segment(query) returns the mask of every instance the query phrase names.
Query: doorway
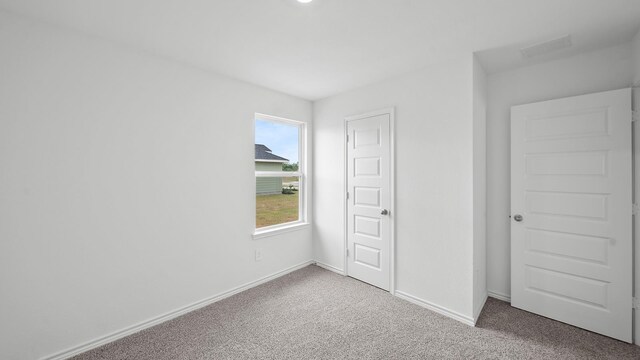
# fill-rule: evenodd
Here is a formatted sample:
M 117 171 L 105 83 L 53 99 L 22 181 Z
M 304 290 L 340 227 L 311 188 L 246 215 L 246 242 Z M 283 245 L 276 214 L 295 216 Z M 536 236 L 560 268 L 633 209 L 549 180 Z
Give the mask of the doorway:
M 394 156 L 393 135 L 394 113 L 393 108 L 345 118 L 346 200 L 345 212 L 346 236 L 345 266 L 347 275 L 393 293 L 394 287 L 394 229 Z
M 511 107 L 511 270 L 512 306 L 548 317 L 627 342 L 631 342 L 632 330 L 632 166 L 631 89 L 623 89 Z

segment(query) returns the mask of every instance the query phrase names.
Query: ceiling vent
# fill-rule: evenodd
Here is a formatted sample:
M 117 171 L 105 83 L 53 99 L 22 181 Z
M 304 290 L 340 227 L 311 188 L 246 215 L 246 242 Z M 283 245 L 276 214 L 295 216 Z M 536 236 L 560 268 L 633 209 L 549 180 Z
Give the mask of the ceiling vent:
M 562 49 L 570 47 L 572 43 L 570 34 L 562 37 L 532 45 L 521 49 L 520 50 L 524 58 L 529 58 L 546 54 Z

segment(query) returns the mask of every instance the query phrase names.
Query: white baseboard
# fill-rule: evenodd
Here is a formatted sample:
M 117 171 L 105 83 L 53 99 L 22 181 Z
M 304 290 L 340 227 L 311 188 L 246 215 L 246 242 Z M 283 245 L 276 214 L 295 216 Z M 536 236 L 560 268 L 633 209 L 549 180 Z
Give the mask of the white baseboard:
M 344 270 L 338 268 L 331 265 L 330 265 L 316 261 L 315 264 L 320 267 L 327 270 L 331 271 L 344 276 L 346 275 L 344 271 Z
M 474 326 L 475 324 L 474 319 L 468 316 L 459 313 L 442 306 L 434 304 L 424 300 L 398 290 L 395 291 L 395 296 L 435 312 L 453 319 L 463 323 L 470 326 Z
M 314 261 L 310 260 L 305 262 L 272 274 L 221 293 L 153 318 L 101 337 L 57 353 L 41 358 L 41 360 L 59 360 L 66 359 L 79 354 L 138 332 L 203 307 L 224 299 L 277 278 L 315 263 Z
M 510 303 L 511 302 L 511 298 L 510 295 L 508 295 L 493 291 L 489 290 L 488 291 L 488 296 L 502 301 L 508 302 Z
M 482 301 L 479 305 L 474 311 L 473 321 L 475 326 L 478 320 L 482 310 L 483 309 L 488 297 L 488 293 L 485 293 Z

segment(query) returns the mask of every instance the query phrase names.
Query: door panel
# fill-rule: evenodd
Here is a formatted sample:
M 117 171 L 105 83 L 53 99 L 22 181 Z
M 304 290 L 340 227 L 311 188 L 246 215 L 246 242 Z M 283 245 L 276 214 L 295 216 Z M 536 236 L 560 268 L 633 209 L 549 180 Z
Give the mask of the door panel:
M 512 306 L 545 316 L 625 341 L 631 342 L 632 310 L 632 242 L 631 93 L 630 89 L 618 90 L 512 107 L 511 116 L 511 208 L 512 212 L 511 241 L 511 256 Z M 515 214 L 522 215 L 522 221 L 516 221 Z
M 383 215 L 381 210 L 390 208 L 390 113 L 377 115 L 358 117 L 347 122 L 348 141 L 347 146 L 347 187 L 349 195 L 347 209 L 347 271 L 348 275 L 386 290 L 390 289 L 390 243 L 391 239 L 390 228 L 390 215 Z

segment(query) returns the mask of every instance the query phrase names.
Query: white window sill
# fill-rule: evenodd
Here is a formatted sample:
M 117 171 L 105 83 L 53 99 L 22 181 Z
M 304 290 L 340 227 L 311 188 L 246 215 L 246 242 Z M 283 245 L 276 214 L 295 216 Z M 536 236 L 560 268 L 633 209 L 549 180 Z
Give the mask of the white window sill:
M 302 230 L 308 228 L 312 224 L 304 222 L 299 222 L 301 223 L 297 223 L 285 225 L 279 227 L 261 230 L 256 230 L 252 235 L 254 240 L 275 236 L 285 233 Z

